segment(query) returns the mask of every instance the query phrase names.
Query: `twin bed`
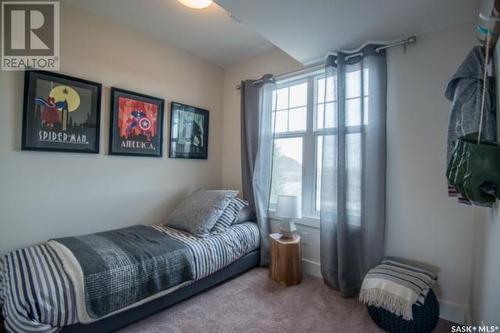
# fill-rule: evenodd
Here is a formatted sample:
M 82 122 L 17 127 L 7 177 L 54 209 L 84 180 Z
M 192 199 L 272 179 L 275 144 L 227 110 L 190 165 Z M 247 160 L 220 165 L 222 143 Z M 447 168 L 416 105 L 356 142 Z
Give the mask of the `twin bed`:
M 162 225 L 148 226 L 135 226 L 117 230 L 83 236 L 55 239 L 39 245 L 14 251 L 5 256 L 0 265 L 0 301 L 6 329 L 11 332 L 110 332 L 178 302 L 258 265 L 260 236 L 257 225 L 252 222 L 232 224 L 224 232 L 211 234 L 207 237 L 197 237 L 187 232 Z

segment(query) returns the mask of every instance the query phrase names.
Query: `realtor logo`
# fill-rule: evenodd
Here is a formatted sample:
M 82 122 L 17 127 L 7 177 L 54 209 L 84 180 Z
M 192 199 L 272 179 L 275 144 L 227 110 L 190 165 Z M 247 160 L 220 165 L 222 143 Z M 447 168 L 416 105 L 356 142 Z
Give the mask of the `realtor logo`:
M 1 70 L 23 70 L 28 69 L 59 70 L 59 1 L 1 1 L 2 42 Z

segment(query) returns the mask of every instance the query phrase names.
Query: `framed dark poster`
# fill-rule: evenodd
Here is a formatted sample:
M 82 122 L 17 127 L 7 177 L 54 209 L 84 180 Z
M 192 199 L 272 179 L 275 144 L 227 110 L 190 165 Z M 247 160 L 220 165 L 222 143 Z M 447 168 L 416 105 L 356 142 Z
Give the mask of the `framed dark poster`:
M 175 102 L 171 102 L 170 136 L 169 157 L 174 158 L 201 159 L 208 159 L 208 145 L 209 111 L 199 108 Z
M 99 148 L 101 93 L 102 86 L 98 83 L 56 73 L 42 71 L 25 71 L 22 137 L 22 150 L 35 150 L 69 152 L 90 153 L 99 153 Z
M 109 154 L 116 155 L 124 155 L 162 157 L 163 127 L 164 100 L 162 99 L 116 88 L 111 88 L 111 110 L 110 133 Z

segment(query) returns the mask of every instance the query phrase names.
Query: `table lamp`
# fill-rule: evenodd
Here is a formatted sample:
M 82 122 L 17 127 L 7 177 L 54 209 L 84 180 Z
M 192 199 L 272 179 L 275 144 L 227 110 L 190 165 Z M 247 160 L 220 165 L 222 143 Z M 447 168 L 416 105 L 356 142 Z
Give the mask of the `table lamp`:
M 299 196 L 281 195 L 278 197 L 278 201 L 276 213 L 277 217 L 281 219 L 280 224 L 280 232 L 284 238 L 293 238 L 295 233 L 297 229 L 295 224 L 292 220 L 302 217 L 301 212 L 301 202 Z

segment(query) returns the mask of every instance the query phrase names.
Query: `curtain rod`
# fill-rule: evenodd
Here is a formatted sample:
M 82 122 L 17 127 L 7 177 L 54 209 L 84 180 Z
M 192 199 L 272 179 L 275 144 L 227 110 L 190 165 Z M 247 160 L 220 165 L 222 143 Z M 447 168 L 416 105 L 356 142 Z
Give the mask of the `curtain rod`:
M 324 62 L 320 62 L 322 63 L 318 63 L 311 65 L 307 66 L 299 70 L 289 72 L 275 76 L 275 79 L 280 80 L 287 78 L 291 76 L 299 75 L 303 73 L 320 69 L 324 67 Z M 375 50 L 378 54 L 382 50 L 396 47 L 403 46 L 406 52 L 407 45 L 415 43 L 417 39 L 416 36 L 410 36 L 410 37 L 381 46 L 376 48 Z M 346 60 L 362 55 L 361 51 L 353 54 L 346 57 Z M 238 90 L 242 89 L 239 84 L 234 87 Z M 261 83 L 263 80 L 257 80 L 253 83 Z M 366 45 L 365 43 L 362 47 L 358 48 L 359 49 Z

